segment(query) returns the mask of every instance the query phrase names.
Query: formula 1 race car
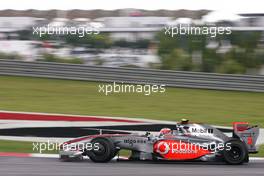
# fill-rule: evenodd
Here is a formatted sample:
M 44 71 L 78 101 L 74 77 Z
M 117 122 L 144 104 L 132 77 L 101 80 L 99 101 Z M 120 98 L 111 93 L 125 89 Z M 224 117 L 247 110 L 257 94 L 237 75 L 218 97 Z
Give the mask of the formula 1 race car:
M 60 159 L 65 161 L 74 158 L 80 158 L 83 156 L 88 156 L 93 162 L 107 162 L 114 158 L 118 153 L 120 149 L 132 150 L 129 160 L 153 160 L 157 161 L 162 160 L 167 160 L 184 161 L 188 160 L 211 161 L 224 161 L 227 163 L 232 165 L 245 163 L 249 161 L 249 153 L 257 153 L 256 143 L 259 133 L 259 128 L 256 126 L 249 126 L 249 124 L 245 122 L 234 122 L 232 136 L 229 137 L 218 129 L 209 125 L 189 123 L 188 121 L 182 121 L 182 123 L 177 123 L 174 129 L 164 128 L 157 134 L 146 132 L 146 134 L 108 134 L 90 135 L 65 142 L 60 147 Z

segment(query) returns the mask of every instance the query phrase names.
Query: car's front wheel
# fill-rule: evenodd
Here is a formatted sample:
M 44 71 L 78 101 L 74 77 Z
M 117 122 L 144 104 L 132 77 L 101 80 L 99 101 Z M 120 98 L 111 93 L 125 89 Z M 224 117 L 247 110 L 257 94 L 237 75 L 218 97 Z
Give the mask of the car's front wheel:
M 93 147 L 93 149 L 87 152 L 88 157 L 94 162 L 107 162 L 111 160 L 115 155 L 115 147 L 113 143 L 110 139 L 101 137 L 100 137 L 93 139 L 91 142 Z

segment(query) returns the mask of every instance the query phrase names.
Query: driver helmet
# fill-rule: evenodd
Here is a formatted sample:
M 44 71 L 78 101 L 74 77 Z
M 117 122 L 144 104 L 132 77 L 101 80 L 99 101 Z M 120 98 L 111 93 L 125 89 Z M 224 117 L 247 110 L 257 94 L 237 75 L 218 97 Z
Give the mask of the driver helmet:
M 189 123 L 189 120 L 187 119 L 181 119 L 181 124 L 184 124 L 182 125 L 187 124 Z
M 169 128 L 162 128 L 159 133 L 161 134 L 159 135 L 163 135 L 170 134 L 172 133 L 172 130 Z

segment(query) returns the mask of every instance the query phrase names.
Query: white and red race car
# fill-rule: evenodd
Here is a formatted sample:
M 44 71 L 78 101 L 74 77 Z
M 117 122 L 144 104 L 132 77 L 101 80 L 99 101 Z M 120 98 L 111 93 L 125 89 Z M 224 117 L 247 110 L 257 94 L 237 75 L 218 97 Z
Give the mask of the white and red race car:
M 60 160 L 69 160 L 75 158 L 80 158 L 83 156 L 88 156 L 93 162 L 107 162 L 114 158 L 118 153 L 120 149 L 132 150 L 129 160 L 153 160 L 157 161 L 162 160 L 167 160 L 184 161 L 189 160 L 212 161 L 224 161 L 229 164 L 241 164 L 249 161 L 249 153 L 257 153 L 256 143 L 259 133 L 259 128 L 256 126 L 249 126 L 249 124 L 244 122 L 233 122 L 233 132 L 232 137 L 229 137 L 218 129 L 209 125 L 190 123 L 188 121 L 176 124 L 175 129 L 164 128 L 160 130 L 160 133 L 155 135 L 148 132 L 144 135 L 134 134 L 107 134 L 91 135 L 78 138 L 63 143 L 60 147 Z

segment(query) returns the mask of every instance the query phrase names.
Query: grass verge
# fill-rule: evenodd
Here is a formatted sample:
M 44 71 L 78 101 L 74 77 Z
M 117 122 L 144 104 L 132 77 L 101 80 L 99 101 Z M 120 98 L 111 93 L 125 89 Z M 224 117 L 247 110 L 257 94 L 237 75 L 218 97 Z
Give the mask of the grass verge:
M 257 154 L 250 155 L 253 157 L 257 156 L 255 157 L 259 156 L 257 157 L 264 157 L 264 144 L 262 144 L 261 146 L 260 144 L 259 151 Z
M 264 99 L 264 93 L 243 92 L 233 91 L 223 91 L 176 88 L 167 88 L 165 93 L 153 93 L 148 96 L 137 93 L 119 93 L 111 94 L 107 96 L 98 92 L 98 85 L 103 83 L 98 83 L 83 81 L 76 81 L 52 79 L 5 76 L 0 76 L 0 110 L 23 111 L 74 114 L 112 116 L 120 116 L 178 121 L 182 118 L 187 118 L 192 121 L 204 123 L 231 126 L 233 121 L 247 121 L 264 127 L 264 113 L 263 109 Z
M 39 153 L 41 152 L 38 150 L 34 149 L 34 147 L 33 142 L 15 141 L 4 140 L 0 140 L 0 152 L 9 152 L 26 153 Z M 50 154 L 58 153 L 59 152 L 55 150 L 53 151 L 44 150 L 40 153 Z

